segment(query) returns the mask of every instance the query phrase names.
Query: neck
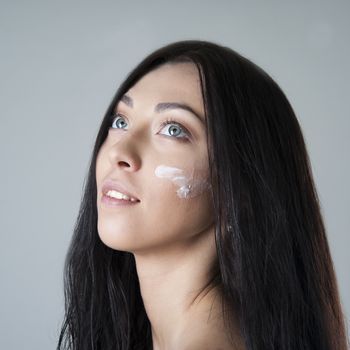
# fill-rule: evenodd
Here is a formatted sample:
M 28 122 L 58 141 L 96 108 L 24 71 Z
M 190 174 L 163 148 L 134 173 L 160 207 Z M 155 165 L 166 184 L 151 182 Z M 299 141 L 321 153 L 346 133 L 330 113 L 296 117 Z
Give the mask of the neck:
M 213 321 L 221 310 L 217 289 L 207 285 L 213 277 L 215 263 L 217 259 L 213 227 L 200 233 L 186 242 L 178 243 L 170 248 L 160 248 L 149 253 L 135 253 L 136 264 L 144 306 L 152 327 L 152 336 L 154 348 L 167 349 L 176 349 L 185 333 L 195 326 L 197 332 L 200 324 L 204 326 Z

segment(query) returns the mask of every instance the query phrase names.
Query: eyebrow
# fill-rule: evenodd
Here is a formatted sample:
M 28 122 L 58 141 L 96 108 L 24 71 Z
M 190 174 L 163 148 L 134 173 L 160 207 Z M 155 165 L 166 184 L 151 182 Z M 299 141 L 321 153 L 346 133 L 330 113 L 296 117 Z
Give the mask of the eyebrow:
M 182 109 L 187 111 L 193 114 L 200 122 L 204 124 L 204 119 L 200 115 L 195 112 L 193 108 L 186 104 L 177 102 L 161 102 L 163 103 L 158 103 L 155 107 L 154 111 L 158 113 L 162 112 L 163 111 L 177 109 Z M 133 108 L 133 101 L 131 97 L 125 94 L 121 97 L 120 101 L 124 103 L 131 108 Z

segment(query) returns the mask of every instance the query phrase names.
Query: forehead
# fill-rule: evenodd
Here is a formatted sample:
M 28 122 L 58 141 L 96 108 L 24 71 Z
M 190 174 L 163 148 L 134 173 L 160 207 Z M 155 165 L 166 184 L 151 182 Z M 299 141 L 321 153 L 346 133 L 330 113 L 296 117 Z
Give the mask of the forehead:
M 170 102 L 175 102 L 186 103 L 199 113 L 203 115 L 204 113 L 199 74 L 196 66 L 192 63 L 167 63 L 144 75 L 135 85 L 130 88 L 126 94 L 132 98 L 135 107 L 140 106 L 146 107 L 146 105 L 154 106 L 156 104 L 163 101 Z M 119 101 L 118 106 L 123 104 Z

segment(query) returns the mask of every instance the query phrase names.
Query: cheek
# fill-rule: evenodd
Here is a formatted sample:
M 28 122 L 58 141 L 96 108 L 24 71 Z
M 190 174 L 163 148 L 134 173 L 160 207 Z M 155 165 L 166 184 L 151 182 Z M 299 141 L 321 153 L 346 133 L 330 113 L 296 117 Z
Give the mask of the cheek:
M 211 186 L 209 181 L 207 169 L 197 169 L 185 170 L 180 168 L 172 167 L 165 165 L 158 165 L 155 169 L 154 173 L 157 178 L 161 179 L 162 182 L 170 183 L 174 189 L 176 187 L 176 194 L 178 198 L 183 199 L 188 199 L 197 197 L 210 190 Z
M 157 188 L 157 201 L 153 200 L 148 203 L 152 213 L 158 213 L 159 222 L 162 222 L 163 230 L 166 226 L 170 229 L 177 229 L 182 232 L 186 232 L 190 231 L 195 232 L 206 226 L 213 220 L 212 215 L 213 211 L 211 195 L 211 186 L 209 182 L 207 169 L 201 170 L 197 168 L 190 168 L 190 170 L 178 168 L 160 164 L 155 168 L 154 172 L 153 189 Z
M 177 241 L 182 241 L 194 236 L 208 227 L 213 221 L 213 211 L 210 191 L 207 190 L 200 193 L 197 187 L 197 194 L 194 196 L 194 191 L 185 197 L 178 193 L 181 186 L 175 184 L 169 181 L 161 180 L 161 191 L 158 200 L 153 199 L 147 203 L 147 219 L 143 222 L 145 231 L 149 234 L 150 240 L 160 243 L 169 243 Z

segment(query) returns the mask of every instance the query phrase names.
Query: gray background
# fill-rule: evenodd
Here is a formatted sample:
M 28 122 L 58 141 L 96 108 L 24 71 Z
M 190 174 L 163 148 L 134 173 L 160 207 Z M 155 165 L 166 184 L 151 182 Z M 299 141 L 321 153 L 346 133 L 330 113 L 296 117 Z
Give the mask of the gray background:
M 347 272 L 349 236 L 349 160 L 346 155 L 349 148 L 349 67 L 350 5 L 349 1 L 182 1 L 138 1 L 106 1 L 1 1 L 0 18 L 0 48 L 1 52 L 0 79 L 1 116 L 0 120 L 1 184 L 0 307 L 0 349 L 54 349 L 57 343 L 59 327 L 63 317 L 63 263 L 79 207 L 83 182 L 99 123 L 117 87 L 129 71 L 148 53 L 169 42 L 186 39 L 211 40 L 230 47 L 254 61 L 269 73 L 283 89 L 295 110 L 303 130 L 311 160 L 314 175 L 328 232 L 328 238 L 336 270 L 343 306 L 348 318 L 350 313 L 350 276 Z

